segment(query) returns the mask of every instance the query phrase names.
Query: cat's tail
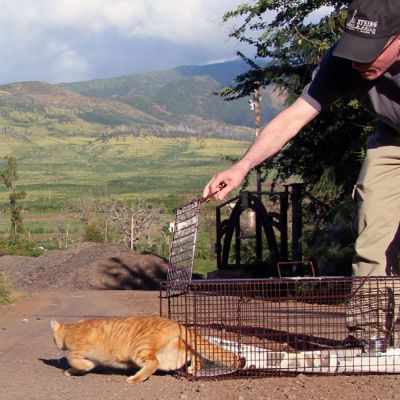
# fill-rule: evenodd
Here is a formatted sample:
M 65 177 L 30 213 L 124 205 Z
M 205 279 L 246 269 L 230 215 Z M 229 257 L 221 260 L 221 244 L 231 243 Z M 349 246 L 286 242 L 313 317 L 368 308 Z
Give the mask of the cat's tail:
M 234 350 L 236 349 L 228 350 L 218 345 L 212 343 L 202 336 L 197 334 L 191 330 L 191 335 L 192 339 L 190 345 L 194 351 L 204 358 L 214 362 L 220 363 L 231 368 L 235 370 L 242 369 L 245 365 L 246 361 L 245 358 L 239 356 Z

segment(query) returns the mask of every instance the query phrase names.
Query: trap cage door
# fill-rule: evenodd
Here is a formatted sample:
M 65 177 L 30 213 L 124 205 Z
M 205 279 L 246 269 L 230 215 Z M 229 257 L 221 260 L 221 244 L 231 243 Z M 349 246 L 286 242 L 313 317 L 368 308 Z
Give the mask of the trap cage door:
M 191 283 L 198 229 L 199 219 L 201 200 L 198 199 L 181 206 L 177 211 L 174 226 L 173 237 L 171 245 L 169 263 L 167 275 L 166 290 L 168 295 L 182 293 L 187 287 Z

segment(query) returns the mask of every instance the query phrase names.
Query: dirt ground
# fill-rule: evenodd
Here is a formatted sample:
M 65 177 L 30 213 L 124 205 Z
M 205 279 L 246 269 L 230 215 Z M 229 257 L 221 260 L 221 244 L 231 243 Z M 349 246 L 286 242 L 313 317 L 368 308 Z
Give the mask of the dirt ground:
M 0 272 L 4 273 L 14 288 L 19 291 L 30 292 L 53 289 L 83 290 L 102 289 L 124 289 L 157 290 L 160 284 L 166 277 L 168 261 L 153 254 L 139 253 L 124 246 L 113 244 L 85 243 L 75 249 L 50 251 L 38 257 L 13 256 L 7 255 L 0 257 Z
M 400 375 L 314 376 L 301 374 L 291 377 L 277 377 L 253 379 L 236 379 L 213 381 L 190 381 L 172 374 L 158 373 L 145 382 L 133 385 L 125 384 L 127 371 L 115 370 L 99 370 L 80 377 L 67 377 L 62 372 L 67 366 L 66 353 L 57 349 L 53 342 L 49 323 L 52 317 L 68 323 L 83 317 L 142 315 L 159 315 L 159 292 L 155 290 L 141 290 L 140 281 L 144 285 L 155 285 L 165 275 L 165 261 L 151 255 L 142 255 L 114 246 L 101 248 L 96 245 L 86 245 L 79 249 L 65 253 L 47 254 L 35 260 L 17 257 L 0 257 L 0 271 L 4 272 L 13 283 L 15 288 L 25 295 L 25 299 L 0 308 L 0 400 L 41 400 L 45 398 L 55 400 L 124 399 L 147 400 L 186 400 L 208 399 L 235 400 L 332 399 L 373 400 L 400 399 Z M 133 284 L 132 290 L 115 290 L 116 282 L 122 282 L 126 288 Z M 114 273 L 105 272 L 103 265 L 108 265 Z M 138 266 L 142 263 L 146 266 L 145 271 Z

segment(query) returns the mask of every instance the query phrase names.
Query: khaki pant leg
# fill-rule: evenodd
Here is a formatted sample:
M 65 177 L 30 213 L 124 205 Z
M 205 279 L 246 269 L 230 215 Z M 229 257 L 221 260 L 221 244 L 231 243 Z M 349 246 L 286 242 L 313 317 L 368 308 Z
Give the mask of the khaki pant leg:
M 353 261 L 353 275 L 358 276 L 390 276 L 399 274 L 399 237 L 398 233 L 400 217 L 400 146 L 384 146 L 368 150 L 356 185 L 354 194 L 358 209 L 356 224 L 358 235 L 355 246 L 356 254 Z
M 353 273 L 355 277 L 388 276 L 399 275 L 399 250 L 400 236 L 399 232 L 400 210 L 400 146 L 383 146 L 368 150 L 356 185 L 354 194 L 358 209 L 356 224 L 358 236 L 355 246 L 356 253 L 353 262 Z M 393 329 L 398 313 L 398 304 L 400 304 L 400 295 L 396 284 L 394 294 L 392 289 L 384 288 L 384 281 L 379 283 L 371 292 L 369 281 L 360 287 L 359 282 L 354 295 L 350 302 L 347 322 L 350 329 L 350 334 L 363 342 L 372 336 L 382 337 L 382 332 L 386 332 L 385 336 L 393 345 L 394 340 Z M 390 309 L 383 309 L 385 303 Z

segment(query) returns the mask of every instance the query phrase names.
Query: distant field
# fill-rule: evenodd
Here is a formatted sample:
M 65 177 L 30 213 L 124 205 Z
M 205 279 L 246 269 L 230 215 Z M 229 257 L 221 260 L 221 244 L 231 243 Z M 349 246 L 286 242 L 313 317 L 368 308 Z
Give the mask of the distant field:
M 188 193 L 200 194 L 205 183 L 209 180 L 213 173 L 229 165 L 229 161 L 224 160 L 225 156 L 235 157 L 241 155 L 249 145 L 245 142 L 217 139 L 138 137 L 120 138 L 102 142 L 89 137 L 78 136 L 65 138 L 35 135 L 25 143 L 13 138 L 1 136 L 4 140 L 0 149 L 0 169 L 5 166 L 4 156 L 12 155 L 17 158 L 19 174 L 18 188 L 27 191 L 26 203 L 42 203 L 57 202 L 89 195 L 95 197 L 105 196 L 119 198 L 164 196 Z M 4 187 L 0 185 L 0 202 L 4 204 L 7 200 L 8 194 Z
M 200 196 L 204 186 L 214 173 L 232 164 L 224 158 L 241 156 L 250 143 L 230 140 L 215 139 L 141 137 L 130 137 L 102 142 L 89 137 L 74 136 L 63 139 L 46 135 L 41 141 L 39 136 L 24 145 L 19 138 L 4 137 L 4 145 L 0 147 L 0 169 L 5 167 L 4 155 L 17 157 L 19 176 L 17 189 L 26 191 L 26 202 L 23 213 L 24 239 L 36 249 L 61 249 L 72 248 L 85 240 L 85 226 L 81 220 L 81 211 L 65 207 L 71 201 L 86 197 L 124 200 L 138 198 L 161 203 L 165 210 L 153 231 L 151 243 L 145 237 L 136 249 L 150 251 L 168 258 L 171 235 L 161 230 L 174 221 L 176 207 Z M 214 212 L 215 202 L 203 206 L 194 270 L 198 274 L 205 274 L 216 269 L 216 262 L 214 257 L 215 223 Z M 10 231 L 10 216 L 8 208 L 8 191 L 0 184 L 0 240 L 9 238 Z M 109 231 L 107 241 L 121 243 L 123 234 Z M 93 221 L 104 236 L 104 216 L 96 215 Z M 10 249 L 2 249 L 6 254 Z

